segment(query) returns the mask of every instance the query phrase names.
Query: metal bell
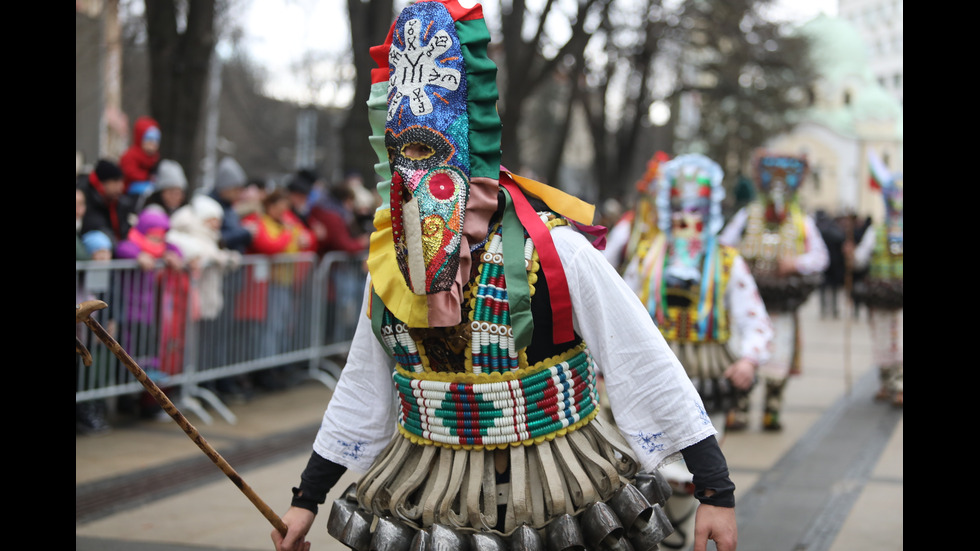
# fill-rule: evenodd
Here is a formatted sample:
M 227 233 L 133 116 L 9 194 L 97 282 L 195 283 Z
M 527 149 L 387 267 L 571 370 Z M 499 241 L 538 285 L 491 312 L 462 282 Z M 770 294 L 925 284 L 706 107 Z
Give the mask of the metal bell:
M 383 517 L 379 519 L 370 543 L 369 551 L 408 551 L 416 530 L 390 517 Z
M 543 539 L 538 531 L 526 524 L 523 524 L 510 535 L 510 551 L 545 551 L 545 545 Z
M 348 547 L 356 551 L 368 551 L 372 538 L 371 530 L 374 518 L 373 515 L 357 507 L 350 516 L 343 530 L 339 541 Z
M 657 551 L 660 543 L 673 532 L 674 528 L 662 507 L 658 504 L 654 504 L 648 519 L 637 521 L 626 534 L 635 551 Z
M 429 551 L 469 551 L 469 538 L 445 525 L 441 524 L 433 524 L 430 529 L 430 533 L 431 539 L 429 545 Z
M 471 541 L 471 547 L 472 551 L 507 551 L 508 547 L 503 538 L 497 534 L 492 532 L 481 531 L 481 532 L 472 533 L 470 537 Z
M 357 507 L 357 504 L 342 498 L 334 500 L 327 522 L 327 529 L 329 534 L 337 540 L 341 540 L 344 529 L 348 521 Z
M 412 540 L 409 547 L 409 551 L 429 551 L 431 539 L 431 535 L 428 531 L 423 529 L 424 530 L 418 530 Z
M 589 506 L 581 515 L 582 527 L 588 549 L 607 549 L 616 545 L 615 543 L 623 537 L 624 531 L 622 524 L 610 506 L 602 502 L 598 502 Z
M 662 473 L 657 470 L 652 473 L 641 472 L 637 473 L 635 485 L 651 504 L 660 504 L 662 507 L 671 496 L 673 492 L 669 483 Z
M 550 523 L 547 528 L 546 533 L 547 545 L 548 551 L 586 551 L 585 542 L 583 533 L 575 517 L 569 514 L 564 514 Z
M 652 512 L 652 507 L 650 503 L 640 490 L 631 484 L 626 484 L 614 493 L 610 499 L 609 504 L 612 508 L 623 525 L 624 528 L 628 533 L 635 522 L 647 520 Z

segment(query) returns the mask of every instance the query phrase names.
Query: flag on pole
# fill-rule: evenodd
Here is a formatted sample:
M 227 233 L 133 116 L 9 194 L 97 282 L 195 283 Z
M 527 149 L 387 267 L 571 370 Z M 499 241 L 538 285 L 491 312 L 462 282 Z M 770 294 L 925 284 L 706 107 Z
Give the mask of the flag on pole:
M 868 157 L 870 172 L 870 185 L 872 189 L 879 190 L 891 184 L 892 176 L 889 170 L 878 156 L 874 150 L 868 149 Z

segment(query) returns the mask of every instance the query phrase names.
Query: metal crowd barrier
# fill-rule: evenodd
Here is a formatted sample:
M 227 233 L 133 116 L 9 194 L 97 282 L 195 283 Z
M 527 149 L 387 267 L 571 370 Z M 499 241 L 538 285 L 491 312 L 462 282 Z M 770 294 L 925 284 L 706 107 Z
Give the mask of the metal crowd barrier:
M 357 323 L 366 279 L 365 256 L 332 251 L 320 259 L 308 253 L 271 256 L 245 255 L 239 265 L 228 269 L 214 266 L 198 270 L 179 270 L 159 265 L 145 272 L 132 260 L 76 261 L 76 304 L 88 300 L 101 300 L 109 306 L 94 316 L 163 391 L 175 390 L 175 405 L 209 423 L 213 421 L 206 404 L 231 424 L 237 419 L 207 382 L 283 366 L 300 366 L 300 373 L 333 388 L 339 375 Z M 144 388 L 119 360 L 82 324 L 76 324 L 76 335 L 92 354 L 92 364 L 86 367 L 76 354 L 76 402 L 139 395 Z

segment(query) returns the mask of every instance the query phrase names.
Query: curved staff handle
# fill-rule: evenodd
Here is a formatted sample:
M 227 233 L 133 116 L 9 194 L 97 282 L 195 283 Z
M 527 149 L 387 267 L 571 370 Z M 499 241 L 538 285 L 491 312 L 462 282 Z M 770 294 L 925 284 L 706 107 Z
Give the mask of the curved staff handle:
M 177 423 L 189 437 L 249 499 L 270 522 L 277 531 L 285 537 L 288 528 L 277 514 L 265 503 L 227 462 L 204 438 L 177 408 L 162 390 L 148 377 L 144 371 L 97 321 L 91 318 L 91 313 L 108 307 L 104 301 L 92 300 L 76 305 L 76 323 L 83 322 L 121 361 L 151 395 Z M 88 366 L 90 356 L 83 346 L 76 338 L 76 351 L 85 350 L 82 354 Z

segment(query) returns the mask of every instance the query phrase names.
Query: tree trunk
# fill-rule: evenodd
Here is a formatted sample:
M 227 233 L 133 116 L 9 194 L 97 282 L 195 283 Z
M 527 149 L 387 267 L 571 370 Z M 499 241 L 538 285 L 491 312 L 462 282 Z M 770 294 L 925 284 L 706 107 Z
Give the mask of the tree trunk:
M 199 137 L 203 124 L 204 101 L 206 97 L 210 64 L 216 41 L 214 29 L 215 11 L 215 0 L 197 0 L 187 3 L 186 25 L 183 32 L 178 31 L 176 2 L 172 0 L 145 0 L 146 25 L 149 42 L 150 78 L 150 113 L 159 123 L 162 135 L 160 152 L 162 157 L 172 159 L 180 163 L 189 179 L 189 193 L 201 184 L 194 179 L 200 174 L 199 167 L 201 156 Z
M 378 181 L 374 166 L 378 159 L 368 140 L 371 131 L 366 103 L 370 95 L 371 81 L 371 70 L 377 66 L 369 55 L 370 47 L 383 43 L 393 20 L 393 0 L 348 0 L 348 6 L 355 71 L 355 89 L 351 107 L 342 128 L 345 165 L 344 172 L 356 171 L 361 173 L 365 182 L 369 184 Z

